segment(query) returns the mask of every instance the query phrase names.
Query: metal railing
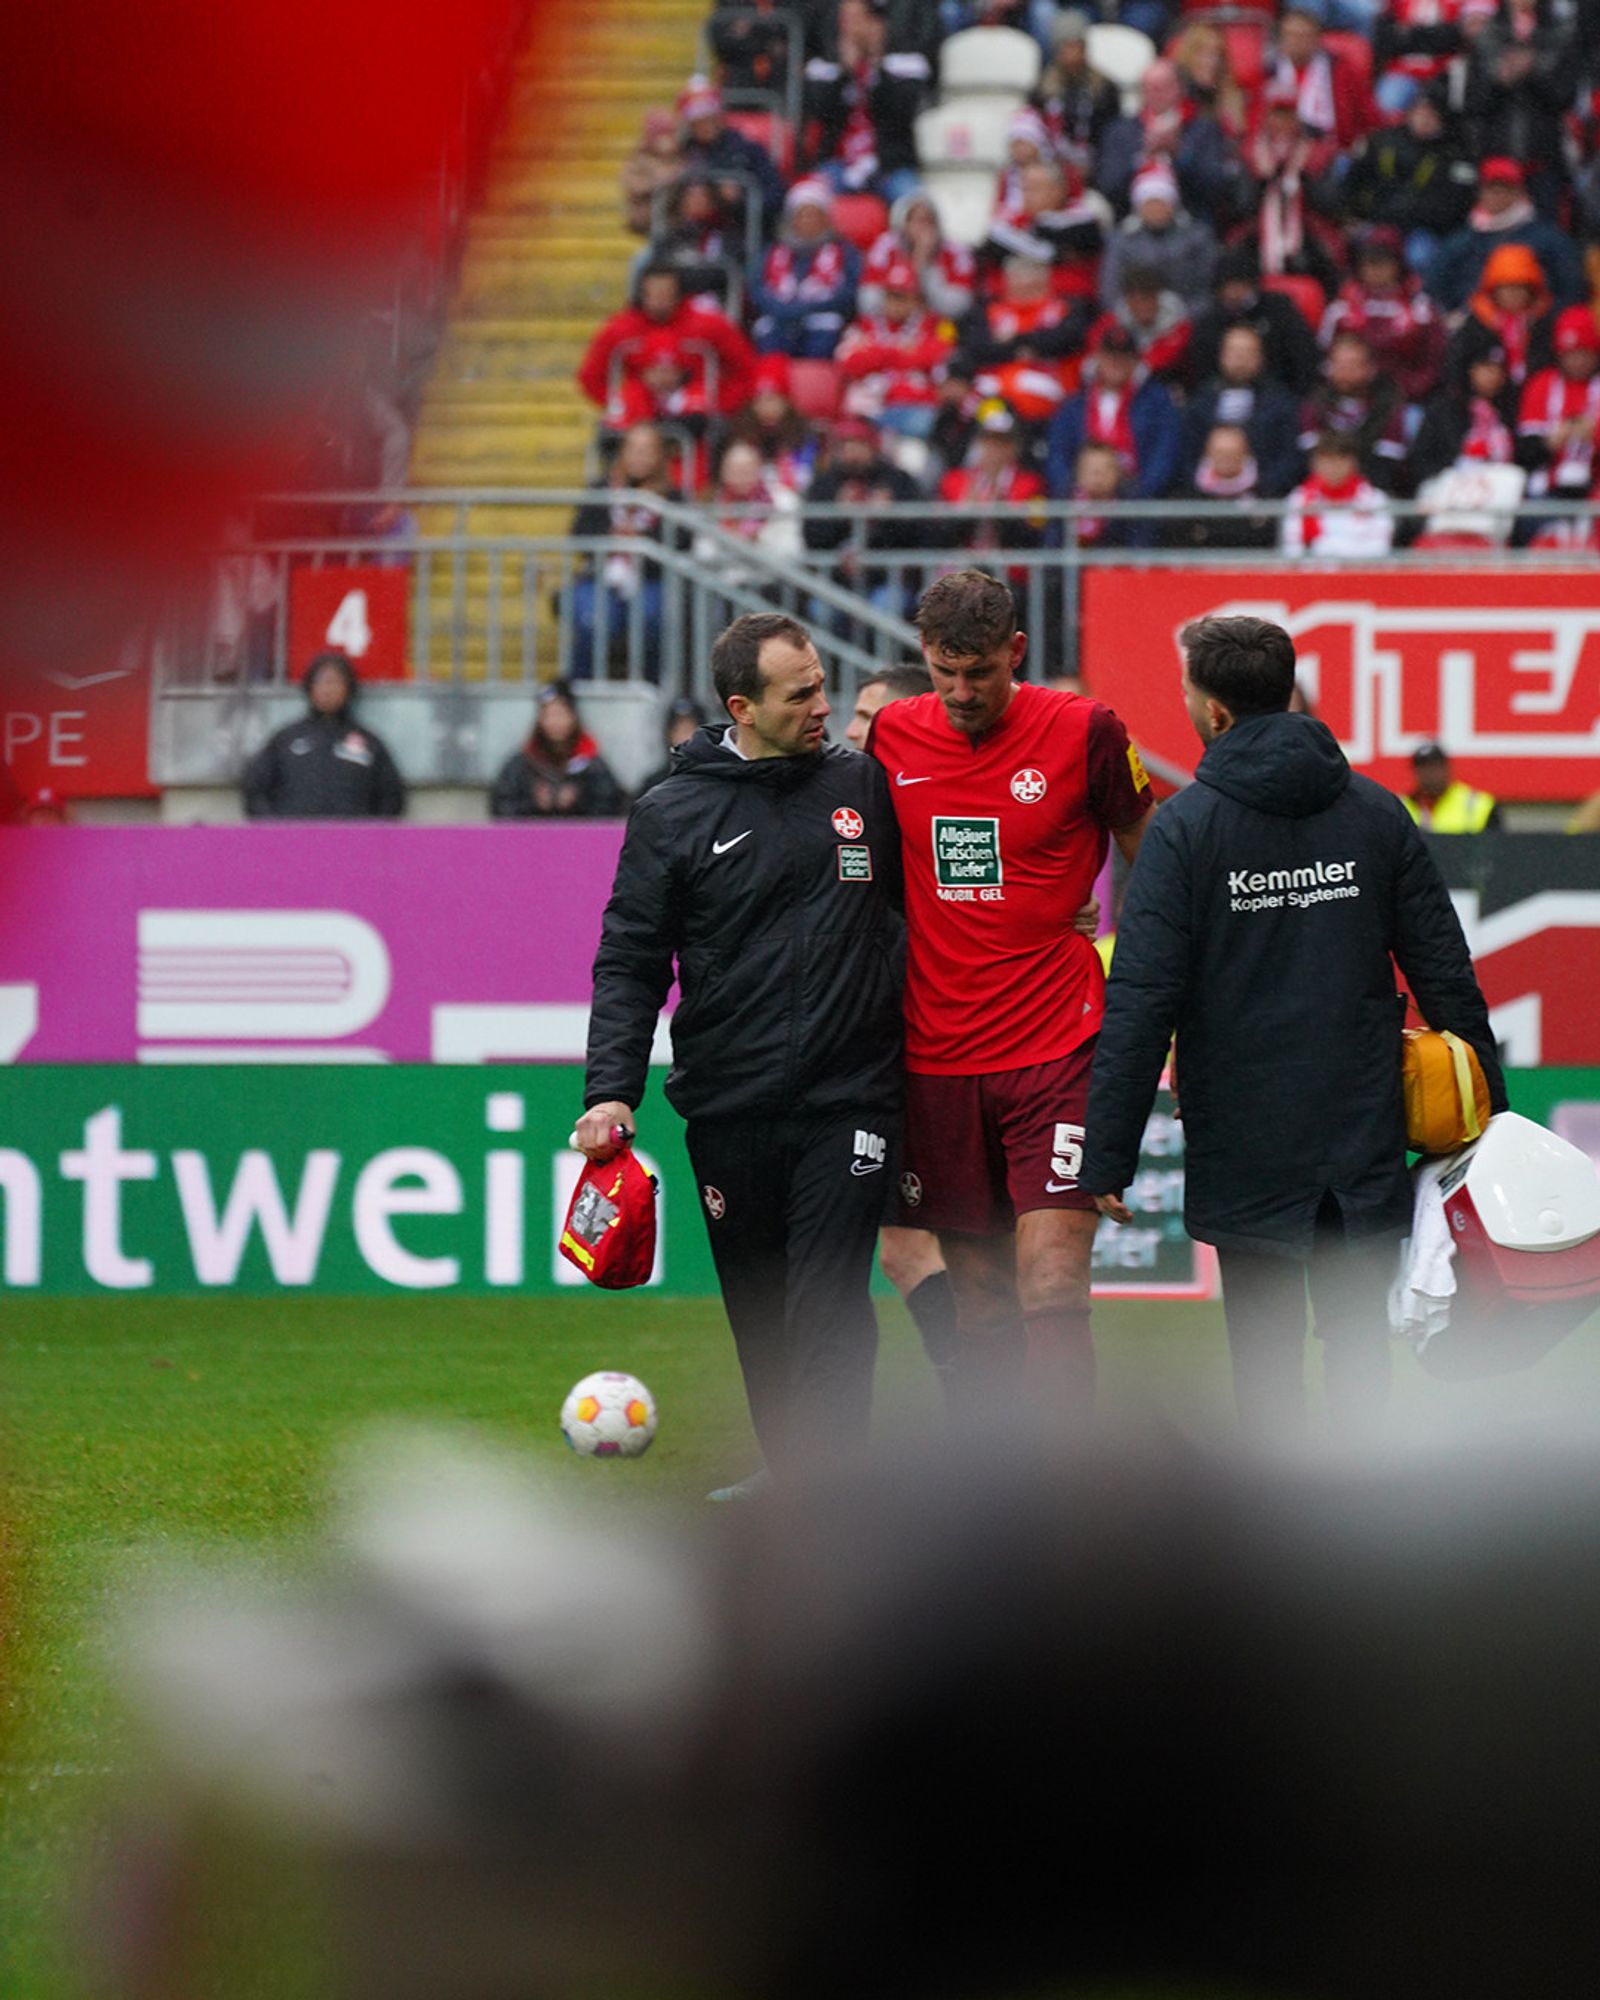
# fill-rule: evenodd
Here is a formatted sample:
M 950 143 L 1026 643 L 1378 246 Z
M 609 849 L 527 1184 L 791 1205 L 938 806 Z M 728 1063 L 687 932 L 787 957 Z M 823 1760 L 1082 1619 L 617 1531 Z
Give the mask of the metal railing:
M 740 282 L 754 283 L 758 279 L 766 241 L 761 188 L 756 178 L 740 169 L 717 169 L 711 178 L 738 185 L 743 191 L 741 225 L 744 237 L 744 272 Z M 682 178 L 692 177 L 701 170 L 689 168 L 684 176 L 657 189 L 651 200 L 651 232 L 647 255 L 661 249 L 671 227 L 671 207 L 673 199 L 681 190 Z
M 804 64 L 804 34 L 800 18 L 792 9 L 778 8 L 768 11 L 748 6 L 719 6 L 714 9 L 709 26 L 718 18 L 747 18 L 784 29 L 786 41 L 784 87 L 782 93 L 744 86 L 723 86 L 724 104 L 731 109 L 768 109 L 785 118 L 798 145 L 800 131 Z
M 277 530 L 216 553 L 206 588 L 191 595 L 162 648 L 161 687 L 190 693 L 282 686 L 288 675 L 288 609 L 297 571 L 377 566 L 406 572 L 412 677 L 436 685 L 528 684 L 554 674 L 653 682 L 670 691 L 709 695 L 709 646 L 721 624 L 746 609 L 788 609 L 811 626 L 835 688 L 873 666 L 915 655 L 914 599 L 936 574 L 980 565 L 1011 580 L 1038 672 L 1076 672 L 1083 574 L 1096 567 L 1251 569 L 1281 561 L 1275 546 L 1192 549 L 1160 542 L 1185 524 L 1275 523 L 1291 511 L 1287 503 L 1048 502 L 973 509 L 935 502 L 896 506 L 808 505 L 801 510 L 802 546 L 777 550 L 758 537 L 771 508 L 694 505 L 630 488 L 332 493 L 272 500 Z M 1318 554 L 1295 558 L 1299 567 L 1478 571 L 1527 567 L 1600 569 L 1594 549 L 1458 547 L 1343 560 Z M 511 508 L 626 508 L 648 533 L 520 532 L 495 520 Z M 1600 508 L 1540 500 L 1518 506 L 1520 520 L 1600 520 Z M 362 524 L 397 509 L 398 528 L 381 534 Z M 1420 503 L 1392 502 L 1398 521 L 1426 515 Z M 327 514 L 341 515 L 345 531 L 328 533 Z M 227 620 L 217 615 L 225 597 L 235 606 Z

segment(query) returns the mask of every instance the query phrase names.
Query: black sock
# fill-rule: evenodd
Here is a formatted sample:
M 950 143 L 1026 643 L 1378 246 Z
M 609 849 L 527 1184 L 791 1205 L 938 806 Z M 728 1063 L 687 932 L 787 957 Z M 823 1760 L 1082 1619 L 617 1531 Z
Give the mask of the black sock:
M 945 1371 L 954 1366 L 957 1354 L 958 1340 L 956 1307 L 948 1273 L 942 1269 L 921 1281 L 906 1297 L 906 1304 L 919 1330 L 927 1357 L 936 1370 Z

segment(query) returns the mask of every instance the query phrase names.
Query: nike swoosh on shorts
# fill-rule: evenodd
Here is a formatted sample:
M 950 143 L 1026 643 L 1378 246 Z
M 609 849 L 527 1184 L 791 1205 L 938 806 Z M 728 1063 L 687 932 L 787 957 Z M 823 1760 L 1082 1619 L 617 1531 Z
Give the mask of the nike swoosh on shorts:
M 727 841 L 713 841 L 712 846 L 713 855 L 721 855 L 747 838 L 753 829 L 748 829 Z
M 1059 1183 L 1048 1179 L 1045 1184 L 1046 1192 L 1055 1192 L 1076 1191 L 1077 1183 L 1072 1181 Z
M 878 1161 L 866 1162 L 859 1160 L 853 1160 L 851 1166 L 851 1172 L 856 1175 L 864 1175 L 882 1170 L 883 1163 Z
M 931 781 L 931 777 L 926 776 L 918 777 L 909 777 L 900 771 L 896 775 L 896 786 L 906 786 Z

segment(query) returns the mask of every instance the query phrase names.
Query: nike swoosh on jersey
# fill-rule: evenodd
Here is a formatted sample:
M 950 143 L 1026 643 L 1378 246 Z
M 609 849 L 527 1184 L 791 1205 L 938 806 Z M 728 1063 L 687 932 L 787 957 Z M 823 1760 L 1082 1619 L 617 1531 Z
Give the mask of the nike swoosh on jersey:
M 851 1162 L 851 1172 L 858 1176 L 882 1170 L 883 1163 L 879 1161 L 863 1161 L 858 1159 Z
M 931 781 L 931 776 L 909 777 L 902 772 L 896 772 L 896 785 L 902 787 Z
M 1047 1180 L 1045 1186 L 1046 1192 L 1060 1192 L 1073 1191 L 1078 1187 L 1075 1181 L 1058 1182 L 1051 1180 Z
M 712 846 L 713 855 L 721 855 L 747 838 L 753 829 L 747 829 L 728 841 L 713 841 Z

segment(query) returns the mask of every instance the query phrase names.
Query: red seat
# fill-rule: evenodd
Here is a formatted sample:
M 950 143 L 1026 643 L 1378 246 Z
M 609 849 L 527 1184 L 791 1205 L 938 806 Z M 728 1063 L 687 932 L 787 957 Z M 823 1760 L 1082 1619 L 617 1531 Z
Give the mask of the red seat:
M 838 414 L 841 396 L 840 378 L 831 360 L 797 359 L 790 363 L 789 380 L 789 396 L 797 411 L 807 419 L 818 422 L 831 422 Z
M 1265 20 L 1259 23 L 1230 23 L 1222 26 L 1227 59 L 1232 76 L 1242 91 L 1253 97 L 1265 80 L 1267 31 Z
M 1324 31 L 1323 45 L 1330 53 L 1338 56 L 1352 69 L 1364 93 L 1371 90 L 1374 72 L 1374 56 L 1371 42 L 1361 34 L 1348 31 Z
M 793 132 L 787 121 L 773 113 L 749 111 L 730 110 L 725 113 L 726 124 L 762 146 L 773 158 L 786 179 L 791 177 L 793 168 L 794 142 Z
M 1278 292 L 1291 299 L 1314 332 L 1320 331 L 1326 304 L 1325 292 L 1318 280 L 1308 275 L 1283 274 L 1264 276 L 1261 282 L 1264 290 Z
M 841 193 L 834 198 L 833 221 L 836 232 L 864 253 L 869 250 L 887 226 L 889 213 L 881 198 L 871 194 Z

